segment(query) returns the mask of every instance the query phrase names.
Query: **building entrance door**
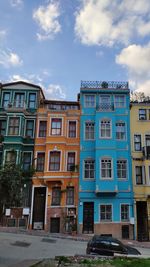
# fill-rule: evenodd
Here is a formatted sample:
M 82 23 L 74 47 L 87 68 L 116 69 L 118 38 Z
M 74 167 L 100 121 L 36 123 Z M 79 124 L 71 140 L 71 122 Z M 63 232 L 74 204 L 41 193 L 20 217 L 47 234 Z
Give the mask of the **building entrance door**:
M 136 204 L 137 223 L 137 239 L 140 241 L 147 241 L 149 240 L 148 225 L 148 221 L 147 206 L 147 202 L 145 201 L 137 201 Z
M 51 218 L 50 224 L 51 222 L 50 227 L 50 232 L 53 233 L 59 233 L 60 231 L 60 218 Z
M 83 209 L 83 233 L 93 233 L 94 231 L 94 202 L 84 202 Z
M 33 229 L 38 229 L 43 230 L 44 228 L 45 209 L 46 193 L 46 187 L 35 187 L 34 190 L 34 194 L 33 211 L 33 221 L 32 225 Z

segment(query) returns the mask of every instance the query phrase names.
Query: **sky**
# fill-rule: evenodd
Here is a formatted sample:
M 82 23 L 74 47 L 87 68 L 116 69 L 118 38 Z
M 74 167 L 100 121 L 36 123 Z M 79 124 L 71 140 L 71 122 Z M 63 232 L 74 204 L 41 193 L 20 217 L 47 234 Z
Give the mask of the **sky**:
M 50 99 L 71 100 L 75 101 L 80 90 L 81 80 L 86 81 L 129 81 L 129 86 L 131 90 L 143 91 L 146 95 L 150 93 L 150 0 L 45 0 L 0 0 L 0 82 L 4 83 L 21 80 L 40 85 L 44 91 L 46 98 Z

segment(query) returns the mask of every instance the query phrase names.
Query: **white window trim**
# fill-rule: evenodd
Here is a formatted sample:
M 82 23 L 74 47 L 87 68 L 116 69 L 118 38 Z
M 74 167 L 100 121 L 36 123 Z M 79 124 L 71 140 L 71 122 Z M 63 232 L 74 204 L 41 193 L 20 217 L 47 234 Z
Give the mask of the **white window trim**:
M 11 116 L 8 117 L 8 120 L 6 130 L 6 136 L 18 136 L 16 137 L 21 136 L 22 136 L 21 133 L 22 119 L 22 117 L 21 116 L 17 116 L 15 117 L 11 115 Z M 12 135 L 8 134 L 10 119 L 11 118 L 19 118 L 19 131 L 18 135 Z
M 62 157 L 62 150 L 57 149 L 59 150 L 50 149 L 52 150 L 48 150 L 48 155 L 47 168 L 47 172 L 51 173 L 62 172 L 63 171 L 62 166 L 63 166 Z M 49 170 L 49 166 L 50 154 L 51 152 L 60 152 L 60 169 L 56 171 L 54 170 L 55 171 L 51 171 Z
M 83 168 L 82 174 L 83 180 L 86 181 L 94 181 L 96 179 L 95 175 L 96 177 L 96 172 L 95 167 L 96 167 L 95 163 L 95 159 L 93 158 L 87 158 L 83 159 L 83 166 L 82 170 Z M 89 161 L 87 160 L 92 161 L 94 161 L 94 166 L 95 164 L 94 169 L 94 178 L 85 178 L 84 174 L 85 172 L 85 161 Z
M 130 212 L 130 205 L 131 207 L 130 203 L 120 203 L 120 222 L 124 223 L 125 221 L 125 223 L 130 222 L 130 215 L 131 217 Z M 122 220 L 121 217 L 121 206 L 124 205 L 128 205 L 129 207 L 129 220 Z
M 110 223 L 114 221 L 113 218 L 113 203 L 103 203 L 99 204 L 99 222 L 104 223 Z M 104 221 L 106 220 L 101 220 L 101 206 L 104 205 L 106 206 L 109 205 L 111 206 L 112 216 L 112 220 Z
M 140 187 L 141 186 L 145 186 L 146 185 L 146 179 L 145 182 L 145 183 L 139 184 L 136 183 L 136 167 L 142 167 L 142 181 L 143 179 L 143 182 L 146 177 L 144 177 L 144 169 L 145 165 L 136 165 L 134 166 L 135 176 L 135 180 L 134 185 Z M 146 174 L 146 168 L 145 170 L 145 176 Z
M 100 158 L 100 163 L 99 167 L 100 171 L 100 175 L 98 176 L 100 176 L 100 180 L 113 180 L 114 178 L 114 172 L 113 159 L 110 157 L 104 157 L 106 156 Z M 112 177 L 111 178 L 109 177 L 103 178 L 105 177 L 101 177 L 101 169 L 102 171 L 101 166 L 101 160 L 111 160 L 112 173 Z
M 101 118 L 99 122 L 99 139 L 109 139 L 107 140 L 112 139 L 112 120 L 109 118 Z M 101 134 L 101 121 L 104 121 L 102 120 L 110 121 L 110 137 L 102 137 Z
M 94 141 L 95 139 L 95 122 L 93 121 L 85 121 L 84 124 L 84 140 L 87 141 Z M 94 138 L 92 139 L 86 139 L 86 123 L 94 123 Z
M 84 97 L 84 107 L 87 108 L 95 108 L 96 106 L 96 95 L 94 94 L 92 94 L 88 93 L 90 94 L 85 94 Z M 94 96 L 94 106 L 90 107 L 92 106 L 88 107 L 90 106 L 86 106 L 86 99 L 85 101 L 86 96 Z
M 115 136 L 115 138 L 117 142 L 120 141 L 127 141 L 127 123 L 124 121 L 116 121 L 115 125 L 116 131 L 115 133 L 117 133 L 117 129 L 116 124 L 119 123 L 124 123 L 125 125 L 125 138 L 123 139 L 117 139 Z
M 57 137 L 64 136 L 64 118 L 59 116 L 60 117 L 57 117 L 53 116 L 55 117 L 50 117 L 50 123 L 49 132 L 49 136 L 59 138 Z M 61 135 L 52 135 L 51 133 L 52 119 L 61 119 Z
M 32 166 L 33 158 L 33 151 L 29 150 L 31 151 L 24 151 L 22 152 L 23 158 L 25 153 L 30 153 L 31 155 L 31 162 L 30 166 Z
M 118 178 L 118 177 L 116 178 L 120 181 L 127 181 L 129 178 L 129 166 L 128 159 L 122 158 L 117 158 L 116 165 L 117 165 L 117 161 L 126 161 L 126 168 L 127 166 L 126 171 L 127 177 L 125 178 Z M 117 170 L 117 166 L 116 167 Z
M 115 96 L 114 94 L 114 106 L 116 108 L 125 108 L 126 106 L 126 99 L 125 95 L 120 94 L 116 94 Z M 124 97 L 124 105 L 120 107 L 121 106 L 117 107 L 119 106 L 116 106 L 116 100 L 115 102 L 116 98 L 115 100 L 116 97 L 119 97 L 122 96 Z

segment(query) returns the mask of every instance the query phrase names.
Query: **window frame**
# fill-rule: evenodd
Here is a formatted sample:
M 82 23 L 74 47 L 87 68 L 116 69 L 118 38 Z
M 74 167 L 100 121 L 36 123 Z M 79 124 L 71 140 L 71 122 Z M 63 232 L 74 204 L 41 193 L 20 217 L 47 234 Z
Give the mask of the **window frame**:
M 45 151 L 38 151 L 37 154 L 36 167 L 36 171 L 39 172 L 43 172 L 44 170 L 45 164 Z M 41 156 L 40 158 L 39 154 L 43 154 L 44 156 L 43 158 Z M 41 161 L 39 163 L 39 160 L 41 160 L 41 157 L 42 159 L 42 163 Z M 40 167 L 40 168 L 37 167 L 41 166 Z M 42 169 L 41 167 L 42 165 Z
M 134 151 L 139 152 L 143 151 L 142 150 L 142 139 L 141 134 L 134 134 L 134 140 L 133 138 L 134 142 Z M 135 143 L 135 138 L 136 136 L 140 136 L 140 142 L 138 141 L 139 142 L 136 141 Z M 140 150 L 135 149 L 137 144 L 141 145 L 140 146 Z
M 107 119 L 103 118 L 102 118 L 99 123 L 99 138 L 102 139 L 111 139 L 112 137 L 112 122 L 111 120 L 106 118 Z M 102 135 L 102 131 L 105 133 L 103 137 Z M 109 131 L 109 136 L 107 136 L 107 131 Z M 102 127 L 102 123 L 105 127 L 103 129 Z M 109 128 L 107 128 L 107 126 L 108 124 L 109 126 Z M 108 123 L 109 121 L 109 124 Z
M 100 221 L 105 222 L 103 223 L 107 222 L 106 223 L 108 222 L 109 223 L 113 221 L 113 204 L 107 204 L 103 203 L 101 204 L 100 205 L 100 214 L 99 218 L 100 216 Z M 108 214 L 107 215 L 107 211 L 108 213 L 107 208 L 109 205 L 111 207 L 110 216 L 111 214 L 110 219 L 107 218 Z M 106 218 L 102 219 L 102 213 L 101 209 L 103 205 L 105 207 L 105 211 L 103 212 L 105 216 L 104 217 Z
M 61 171 L 61 151 L 50 151 L 49 154 L 49 158 L 48 171 L 51 172 L 57 172 Z M 52 161 L 51 163 L 51 155 L 55 153 L 58 154 L 59 152 L 59 161 Z M 60 167 L 58 169 L 56 168 L 51 169 L 50 166 L 50 164 L 54 164 L 55 167 L 55 165 Z
M 121 203 L 120 206 L 120 221 L 123 222 L 129 222 L 130 220 L 130 207 L 129 203 Z M 122 210 L 122 206 L 123 208 L 124 206 L 128 206 L 128 208 L 127 212 Z M 122 218 L 125 217 L 127 218 Z
M 112 158 L 108 158 L 104 157 L 100 159 L 100 179 L 105 180 L 112 180 L 113 178 L 113 159 Z M 111 163 L 111 168 L 107 169 L 109 168 L 102 168 L 102 161 L 108 161 L 105 163 L 109 162 L 107 163 Z M 111 176 L 110 177 L 102 176 L 102 172 L 105 171 L 107 174 L 110 169 L 111 173 Z
M 94 94 L 85 94 L 84 97 L 84 107 L 87 108 L 95 108 L 96 106 L 96 95 Z M 93 101 L 89 100 L 86 100 L 86 97 L 93 97 Z
M 86 180 L 94 180 L 95 178 L 95 160 L 93 159 L 84 159 L 83 164 L 84 168 L 83 166 L 83 179 Z M 91 163 L 89 162 L 92 162 L 88 167 L 87 171 L 85 167 L 85 165 Z M 91 175 L 88 175 L 88 177 L 85 176 L 86 172 L 87 172 Z M 92 170 L 91 168 L 91 164 L 93 166 L 94 164 L 94 168 Z M 91 177 L 92 175 L 91 174 L 93 171 L 93 177 Z M 86 163 L 87 162 L 89 163 Z
M 17 150 L 11 151 L 13 150 L 5 150 L 5 154 L 4 158 L 5 164 L 9 164 L 10 162 L 16 164 L 17 160 Z M 14 160 L 13 162 L 11 158 L 10 161 L 7 161 L 7 153 L 12 153 L 10 154 L 15 155 Z
M 119 122 L 120 121 L 116 122 L 115 127 L 116 125 L 116 139 L 117 141 L 122 140 L 120 141 L 125 140 L 126 140 L 126 123 L 121 121 Z M 120 129 L 118 132 L 117 129 Z
M 39 125 L 38 130 L 38 136 L 36 137 L 41 138 L 45 138 L 47 134 L 47 120 L 39 120 L 39 122 L 38 127 Z M 40 128 L 40 124 L 43 122 L 44 122 L 46 127 L 41 130 Z M 41 132 L 45 134 L 41 136 L 40 134 Z
M 71 171 L 71 166 L 75 166 L 76 164 L 76 152 L 74 151 L 68 151 L 67 154 L 67 164 L 66 168 L 67 166 L 67 171 L 71 172 L 72 170 Z M 75 156 L 69 158 L 69 157 L 71 154 Z M 73 162 L 72 160 L 73 158 Z
M 68 138 L 76 138 L 77 136 L 77 121 L 75 120 L 69 120 L 68 123 Z M 74 129 L 72 129 L 74 130 L 70 129 L 70 124 L 73 123 L 74 123 L 74 127 L 73 125 Z
M 24 108 L 25 106 L 25 93 L 21 92 L 15 92 L 14 101 L 14 106 L 17 108 Z M 19 96 L 19 100 L 17 100 L 16 101 L 16 96 Z M 22 100 L 20 96 L 23 96 L 23 100 Z M 19 104 L 18 102 L 19 101 Z
M 9 117 L 8 130 L 8 131 L 7 135 L 10 136 L 19 136 L 20 132 L 20 117 Z M 13 120 L 18 120 L 18 124 L 16 127 L 15 123 L 12 123 L 12 125 L 10 125 L 10 121 Z M 13 133 L 10 134 L 10 128 L 14 129 L 13 130 Z M 16 135 L 15 130 L 16 129 L 18 129 L 18 133 Z
M 33 138 L 34 136 L 34 130 L 35 120 L 31 119 L 27 119 L 26 122 L 25 135 L 27 137 Z M 31 122 L 32 120 L 33 125 L 32 126 L 34 127 L 28 128 L 27 129 L 28 122 Z M 31 135 L 26 133 L 28 132 L 26 131 L 30 131 L 33 133 Z
M 2 102 L 2 106 L 3 108 L 7 108 L 10 103 L 10 96 L 11 96 L 10 92 L 3 92 Z M 6 94 L 9 95 L 9 100 L 5 100 L 4 98 L 6 97 L 4 97 Z M 7 106 L 6 104 L 5 106 L 4 102 L 8 102 Z
M 62 127 L 63 123 L 62 122 L 62 118 L 58 118 L 54 117 L 52 118 L 51 119 L 51 124 L 50 135 L 53 136 L 62 136 L 62 129 L 63 131 Z M 56 123 L 56 126 L 54 129 L 53 124 L 54 123 Z M 59 125 L 60 124 L 60 127 L 58 127 Z M 57 125 L 58 122 L 59 124 Z M 54 130 L 54 134 L 53 132 Z
M 145 174 L 144 175 L 145 170 L 142 168 L 145 166 L 136 165 L 135 168 L 135 183 L 137 186 L 142 185 L 142 186 L 146 184 L 145 183 L 146 181 L 144 176 Z M 137 172 L 138 167 L 140 169 L 140 173 L 138 175 Z M 137 182 L 139 178 L 140 182 Z
M 24 151 L 23 154 L 23 170 L 27 171 L 28 170 L 29 170 L 32 165 L 32 151 Z M 24 155 L 26 154 L 30 154 L 30 162 L 28 161 L 29 162 L 24 162 Z M 26 168 L 24 168 L 25 164 L 26 164 L 30 165 Z
M 85 121 L 84 128 L 84 138 L 86 141 L 95 140 L 95 122 L 91 121 Z M 89 125 L 90 124 L 92 125 Z
M 126 100 L 125 95 L 120 95 L 122 94 L 118 95 L 120 94 L 114 96 L 114 107 L 117 108 L 125 108 L 126 106 Z M 119 101 L 117 101 L 116 102 L 116 98 L 121 98 L 125 99 L 123 100 L 125 101 L 120 101 L 121 100 L 119 99 Z M 123 103 L 123 105 L 120 104 Z
M 74 186 L 67 186 L 66 189 L 66 205 L 69 206 L 74 206 L 75 198 L 75 190 Z M 74 190 L 71 190 L 72 189 Z
M 60 206 L 61 204 L 61 187 L 59 186 L 57 187 L 52 187 L 52 195 L 51 202 L 51 206 Z
M 138 112 L 139 118 L 140 121 L 145 120 L 143 121 L 147 120 L 147 109 L 139 109 L 139 114 Z M 143 110 L 144 112 L 145 113 L 142 112 Z M 141 112 L 141 113 L 140 114 L 140 112 Z
M 128 178 L 128 163 L 127 159 L 117 159 L 117 179 L 122 180 L 127 180 Z M 121 174 L 119 178 L 118 173 L 119 171 L 118 166 L 118 162 L 124 162 L 126 165 L 126 169 L 123 169 L 123 166 L 122 167 L 120 170 Z M 123 173 L 125 170 L 126 176 L 127 177 L 123 177 Z M 123 163 L 121 164 L 123 165 Z
M 31 109 L 36 109 L 36 100 L 37 102 L 36 97 L 36 93 L 35 92 L 31 92 L 29 93 L 28 104 L 28 108 Z M 34 94 L 35 98 L 34 100 L 30 99 L 32 94 L 33 96 Z M 34 103 L 34 105 L 33 107 L 31 103 Z
M 7 124 L 6 119 L 0 119 L 0 136 L 5 136 L 6 134 L 6 128 Z M 4 124 L 6 125 L 3 125 Z M 4 128 L 4 126 L 5 126 L 5 127 Z

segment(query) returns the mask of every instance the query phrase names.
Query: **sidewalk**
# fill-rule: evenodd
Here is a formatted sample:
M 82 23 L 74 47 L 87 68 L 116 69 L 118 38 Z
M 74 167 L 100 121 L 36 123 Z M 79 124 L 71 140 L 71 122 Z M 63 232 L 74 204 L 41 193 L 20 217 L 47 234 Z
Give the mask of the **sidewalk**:
M 71 240 L 87 242 L 93 236 L 91 233 L 90 235 L 86 234 L 79 234 L 73 235 L 58 233 L 53 234 L 53 233 L 46 232 L 43 230 L 30 230 L 21 228 L 9 227 L 1 227 L 0 225 L 0 232 L 4 232 L 18 234 L 22 234 L 45 237 L 57 238 L 66 239 L 71 239 Z M 127 245 L 130 245 L 136 247 L 146 248 L 150 248 L 150 241 L 146 242 L 140 242 L 136 240 L 128 240 L 122 239 L 124 240 L 119 240 L 123 243 Z

